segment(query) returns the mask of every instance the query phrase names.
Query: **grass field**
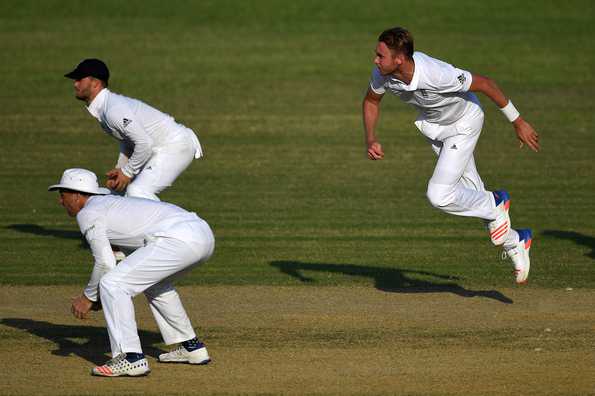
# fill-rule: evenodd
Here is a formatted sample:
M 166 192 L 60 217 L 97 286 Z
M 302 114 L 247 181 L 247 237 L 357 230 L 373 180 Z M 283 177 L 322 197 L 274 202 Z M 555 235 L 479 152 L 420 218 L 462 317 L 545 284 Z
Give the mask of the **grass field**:
M 0 302 L 0 350 L 4 357 L 21 350 L 25 338 L 43 349 L 36 362 L 57 358 L 51 353 L 55 340 L 43 336 L 45 322 L 80 330 L 68 313 L 68 297 L 56 297 L 85 285 L 91 268 L 90 254 L 83 246 L 75 223 L 46 189 L 69 167 L 85 167 L 101 175 L 112 167 L 117 157 L 117 143 L 107 137 L 73 94 L 71 82 L 61 76 L 85 57 L 100 57 L 111 67 L 111 90 L 141 99 L 169 113 L 198 132 L 207 156 L 193 164 L 161 198 L 197 212 L 214 228 L 218 244 L 214 258 L 182 281 L 192 289 L 252 293 L 287 288 L 306 301 L 297 308 L 286 293 L 280 297 L 294 316 L 285 321 L 285 304 L 265 305 L 259 297 L 250 309 L 255 316 L 277 318 L 273 330 L 250 344 L 254 361 L 239 378 L 266 376 L 292 355 L 278 345 L 289 343 L 293 352 L 323 344 L 328 330 L 327 359 L 314 365 L 282 371 L 285 381 L 262 382 L 261 387 L 233 387 L 229 381 L 212 382 L 207 393 L 304 393 L 510 394 L 505 371 L 496 373 L 492 389 L 486 370 L 455 387 L 440 388 L 439 381 L 417 382 L 399 389 L 403 373 L 423 373 L 429 360 L 414 360 L 416 345 L 427 355 L 454 339 L 456 346 L 449 359 L 463 361 L 463 369 L 510 358 L 529 371 L 534 394 L 586 394 L 595 392 L 595 380 L 574 378 L 578 367 L 594 370 L 595 320 L 589 311 L 572 308 L 572 329 L 566 332 L 565 313 L 572 305 L 565 290 L 572 287 L 586 308 L 595 305 L 595 187 L 594 134 L 595 5 L 589 1 L 416 1 L 199 1 L 106 1 L 91 3 L 34 0 L 0 2 L 0 72 L 3 76 L 0 97 L 0 135 L 2 139 L 0 221 L 0 290 L 6 298 Z M 527 290 L 512 289 L 511 265 L 500 260 L 479 220 L 449 216 L 431 208 L 424 194 L 434 163 L 433 153 L 413 125 L 414 111 L 389 96 L 383 102 L 379 133 L 387 158 L 372 163 L 365 158 L 360 108 L 372 66 L 373 51 L 378 32 L 397 24 L 413 31 L 417 49 L 496 80 L 541 135 L 541 153 L 518 150 L 514 132 L 493 104 L 481 97 L 487 117 L 475 158 L 488 189 L 506 188 L 512 193 L 512 225 L 533 228 L 532 271 Z M 208 298 L 208 318 L 197 313 L 206 342 L 216 345 L 221 371 L 242 337 L 251 338 L 249 319 L 238 321 L 236 329 L 224 321 L 232 317 Z M 330 292 L 337 305 L 352 288 L 367 302 L 354 311 L 353 327 L 339 320 L 336 329 L 308 317 L 306 335 L 300 334 L 300 308 L 326 323 L 325 300 Z M 564 343 L 551 342 L 533 367 L 534 356 L 519 354 L 513 341 L 506 341 L 506 329 L 523 340 L 542 327 L 564 332 Z M 343 372 L 354 338 L 365 357 L 388 347 L 377 361 L 392 380 L 360 387 L 341 378 L 375 376 L 365 360 Z M 408 326 L 390 315 L 414 318 L 418 309 L 441 318 L 448 311 L 452 324 L 433 323 L 430 337 L 423 338 L 429 320 Z M 49 288 L 46 311 L 24 309 L 11 295 L 42 295 Z M 86 378 L 89 362 L 78 356 L 61 356 L 64 365 L 73 364 L 68 376 Z M 541 307 L 535 300 L 548 300 L 548 318 L 524 326 L 522 319 Z M 104 382 L 69 389 L 70 394 L 110 393 Z M 461 374 L 452 364 L 432 365 L 436 379 Z M 14 380 L 0 393 L 21 394 L 33 391 Z M 385 309 L 388 336 L 372 335 Z M 405 361 L 400 357 L 401 337 L 413 340 Z M 513 311 L 514 324 L 489 321 Z M 386 308 L 388 300 L 403 305 L 396 311 Z M 233 331 L 208 330 L 210 322 Z M 63 378 L 58 371 L 38 379 Z M 140 381 L 129 393 L 143 393 Z M 90 326 L 101 328 L 104 322 L 96 318 Z M 319 387 L 302 387 L 311 381 L 323 384 Z M 37 322 L 22 328 L 12 324 Z M 153 325 L 149 318 L 140 327 Z

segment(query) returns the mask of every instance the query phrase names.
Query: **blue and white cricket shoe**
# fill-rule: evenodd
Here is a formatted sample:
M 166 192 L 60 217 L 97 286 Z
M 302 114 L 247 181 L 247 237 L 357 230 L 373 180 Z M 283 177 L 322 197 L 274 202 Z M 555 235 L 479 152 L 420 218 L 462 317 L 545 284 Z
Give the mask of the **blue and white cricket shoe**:
M 509 215 L 509 210 L 511 201 L 508 192 L 504 190 L 499 190 L 492 193 L 494 197 L 496 206 L 497 215 L 495 219 L 487 224 L 491 240 L 494 245 L 499 246 L 505 242 L 511 227 L 511 223 Z
M 189 351 L 181 344 L 175 349 L 167 353 L 159 355 L 158 360 L 159 362 L 168 363 L 185 363 L 199 365 L 203 365 L 208 364 L 211 360 L 208 354 L 206 347 L 201 343 L 199 348 Z
M 512 261 L 514 266 L 514 272 L 516 284 L 526 284 L 530 269 L 530 260 L 529 253 L 532 242 L 532 233 L 530 229 L 520 229 L 516 230 L 519 235 L 519 242 L 511 249 L 504 252 Z

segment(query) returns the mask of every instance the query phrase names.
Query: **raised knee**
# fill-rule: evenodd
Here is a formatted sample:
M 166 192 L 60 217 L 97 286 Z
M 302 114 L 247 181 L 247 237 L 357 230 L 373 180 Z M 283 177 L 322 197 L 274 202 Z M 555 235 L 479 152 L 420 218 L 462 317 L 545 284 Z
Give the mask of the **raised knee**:
M 451 186 L 433 183 L 429 182 L 426 195 L 432 206 L 437 208 L 441 208 L 449 205 L 453 202 L 454 196 L 454 190 Z
M 100 279 L 99 284 L 99 289 L 101 294 L 105 294 L 106 293 L 114 287 L 115 283 L 107 274 Z

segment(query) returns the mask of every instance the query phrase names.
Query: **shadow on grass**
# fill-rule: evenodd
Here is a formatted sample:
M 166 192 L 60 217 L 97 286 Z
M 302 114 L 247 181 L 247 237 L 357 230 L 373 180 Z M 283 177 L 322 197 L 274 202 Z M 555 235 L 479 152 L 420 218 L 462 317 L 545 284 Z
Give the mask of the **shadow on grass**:
M 591 251 L 585 255 L 595 260 L 595 238 L 587 235 L 572 231 L 552 230 L 546 230 L 541 233 L 545 236 L 549 236 L 554 237 L 560 239 L 565 239 L 570 240 L 574 242 L 579 245 L 585 246 L 591 249 Z
M 316 282 L 313 278 L 305 277 L 300 271 L 312 271 L 336 273 L 353 276 L 374 278 L 375 286 L 380 291 L 403 293 L 438 293 L 443 292 L 452 293 L 462 297 L 482 297 L 496 300 L 508 304 L 514 303 L 511 299 L 496 290 L 469 290 L 453 282 L 459 278 L 451 276 L 436 274 L 431 272 L 406 270 L 399 269 L 348 264 L 308 263 L 296 261 L 274 261 L 269 264 L 282 272 L 305 283 Z M 446 281 L 447 282 L 435 282 L 417 279 L 410 276 L 424 276 Z
M 6 227 L 6 228 L 20 232 L 42 236 L 51 236 L 66 239 L 81 239 L 82 237 L 80 231 L 74 231 L 54 229 L 50 229 L 34 224 L 12 224 Z
M 80 248 L 86 250 L 89 248 L 87 241 L 83 238 L 82 234 L 78 231 L 63 230 L 57 229 L 49 229 L 39 225 L 33 224 L 12 224 L 4 228 L 13 230 L 24 233 L 42 236 L 48 236 L 65 239 L 72 239 L 81 241 Z
M 99 365 L 111 358 L 106 352 L 110 350 L 107 329 L 103 327 L 75 325 L 70 325 L 54 324 L 49 322 L 18 318 L 3 318 L 0 322 L 3 325 L 26 331 L 31 334 L 48 340 L 56 344 L 58 348 L 50 353 L 59 356 L 68 356 L 73 355 L 78 356 L 94 364 Z M 154 332 L 139 330 L 139 335 L 143 344 L 150 347 L 143 347 L 145 354 L 155 357 L 164 352 L 158 348 L 153 347 L 152 345 L 162 342 L 161 335 Z

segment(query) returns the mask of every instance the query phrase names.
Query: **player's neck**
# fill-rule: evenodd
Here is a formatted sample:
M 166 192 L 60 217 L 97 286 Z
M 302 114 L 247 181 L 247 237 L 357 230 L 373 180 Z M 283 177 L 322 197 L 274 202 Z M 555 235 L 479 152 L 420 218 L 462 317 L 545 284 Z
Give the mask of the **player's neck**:
M 406 59 L 393 74 L 396 78 L 406 84 L 410 84 L 413 78 L 414 73 L 415 69 L 415 64 L 413 59 Z
M 86 99 L 87 106 L 89 106 L 97 96 L 105 87 L 101 87 L 96 91 L 91 93 L 91 95 Z

